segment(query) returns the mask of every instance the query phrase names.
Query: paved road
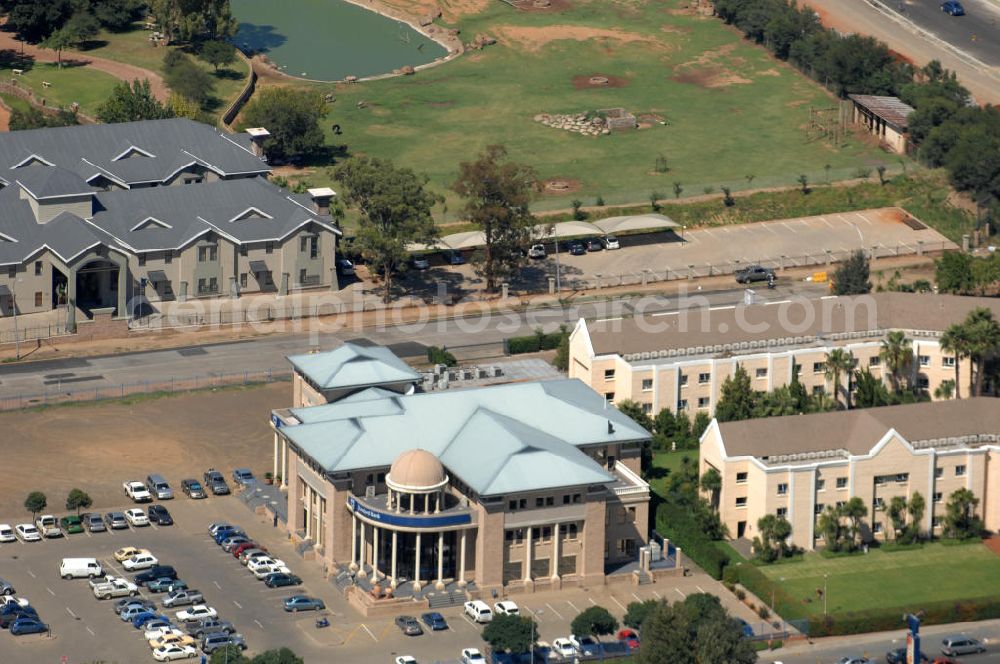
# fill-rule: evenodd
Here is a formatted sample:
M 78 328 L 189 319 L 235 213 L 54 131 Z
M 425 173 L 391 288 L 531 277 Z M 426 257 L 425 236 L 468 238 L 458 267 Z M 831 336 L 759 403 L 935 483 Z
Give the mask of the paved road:
M 962 0 L 967 14 L 961 17 L 953 17 L 943 13 L 938 0 L 888 0 L 887 5 L 915 24 L 955 47 L 972 55 L 986 64 L 993 66 L 1000 66 L 1000 9 L 987 0 Z
M 89 358 L 70 358 L 0 366 L 0 400 L 21 396 L 116 386 L 123 383 L 162 382 L 223 373 L 287 370 L 286 355 L 305 352 L 313 345 L 328 350 L 348 340 L 363 338 L 385 345 L 405 344 L 402 354 L 420 354 L 422 346 L 443 345 L 456 349 L 472 344 L 498 343 L 507 337 L 528 334 L 538 327 L 552 332 L 561 324 L 574 324 L 580 317 L 597 318 L 629 315 L 638 307 L 647 313 L 677 309 L 678 299 L 664 296 L 650 296 L 640 299 L 622 299 L 598 303 L 537 309 L 526 313 L 506 313 L 485 317 L 445 320 L 418 325 L 393 325 L 352 330 L 320 330 L 314 335 L 309 332 L 258 338 L 253 340 L 181 349 L 162 350 Z M 827 292 L 823 286 L 789 282 L 771 291 L 757 289 L 761 299 L 783 299 L 793 294 L 815 297 Z M 705 292 L 703 302 L 711 306 L 728 305 L 744 301 L 744 288 Z

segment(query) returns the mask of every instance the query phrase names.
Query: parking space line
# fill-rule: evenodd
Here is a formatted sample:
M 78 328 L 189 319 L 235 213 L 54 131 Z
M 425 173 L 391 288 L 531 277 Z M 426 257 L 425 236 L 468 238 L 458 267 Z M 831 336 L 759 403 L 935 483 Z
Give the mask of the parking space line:
M 678 592 L 681 596 L 682 598 L 686 598 L 686 594 L 678 588 L 675 588 L 676 592 Z
M 642 602 L 642 600 L 635 592 L 631 592 L 632 596 L 639 602 Z
M 562 615 L 550 604 L 546 602 L 546 605 L 555 615 L 559 617 L 560 620 L 564 619 Z
M 823 221 L 826 225 L 832 229 L 835 229 L 835 226 L 828 221 L 825 217 L 820 217 L 820 220 Z
M 53 592 L 49 587 L 46 587 L 46 589 L 49 593 L 50 595 L 55 596 L 54 590 Z
M 857 213 L 857 217 L 858 216 L 869 225 L 873 225 L 873 223 L 865 214 L 861 213 Z
M 615 596 L 611 595 L 610 596 L 611 600 L 615 602 L 623 611 L 627 611 L 627 609 Z
M 371 637 L 377 644 L 378 640 L 376 637 L 367 626 L 363 623 L 359 624 Z
M 570 601 L 566 599 L 566 603 L 578 614 L 580 613 L 579 609 Z
M 69 615 L 75 619 L 77 618 L 76 614 L 68 607 L 64 607 Z
M 219 582 L 213 580 L 213 584 L 217 587 L 217 589 L 221 590 L 221 586 L 217 583 Z
M 243 610 L 243 606 L 240 603 L 235 600 L 232 600 L 234 605 L 239 609 Z
M 28 569 L 27 572 L 33 579 L 35 579 L 37 578 L 35 574 L 32 570 Z
M 96 636 L 92 629 L 88 626 L 87 625 L 86 630 L 92 637 Z
M 790 231 L 793 233 L 798 233 L 798 231 L 796 230 L 786 222 L 781 222 L 783 226 L 784 226 Z
M 663 598 L 662 597 L 656 590 L 652 590 L 652 594 L 659 600 Z
M 592 605 L 596 606 L 597 605 L 595 600 L 593 598 L 589 597 L 588 598 L 588 599 Z
M 697 590 L 701 593 L 704 594 L 705 592 L 700 586 L 696 585 Z
M 260 629 L 264 629 L 264 625 L 261 623 L 256 619 L 254 619 L 254 621 Z

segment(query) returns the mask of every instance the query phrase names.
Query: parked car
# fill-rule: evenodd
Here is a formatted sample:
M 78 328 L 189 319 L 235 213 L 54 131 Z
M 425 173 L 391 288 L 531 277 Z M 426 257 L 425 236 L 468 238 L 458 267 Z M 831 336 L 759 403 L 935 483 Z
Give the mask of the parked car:
M 568 638 L 556 638 L 552 643 L 552 650 L 558 655 L 564 658 L 571 658 L 575 657 L 577 653 L 575 647 Z
M 446 263 L 453 266 L 462 265 L 466 262 L 464 257 L 460 251 L 452 250 L 447 250 L 442 252 L 442 257 Z
M 596 252 L 604 250 L 604 245 L 603 241 L 599 238 L 591 238 L 586 241 L 587 250 L 590 252 Z
M 580 636 L 574 635 L 570 635 L 569 640 L 580 655 L 586 656 L 590 656 L 598 654 L 600 650 L 600 644 L 595 638 L 589 635 L 584 635 Z
M 207 530 L 210 535 L 214 537 L 217 531 L 224 528 L 231 528 L 235 526 L 227 522 L 214 522 L 209 525 Z
M 415 636 L 422 635 L 423 631 L 416 619 L 412 616 L 408 615 L 402 615 L 395 618 L 395 624 L 406 636 Z
M 157 614 L 155 610 L 150 610 L 136 615 L 132 620 L 132 624 L 135 629 L 144 629 L 147 624 L 155 620 L 169 620 L 165 615 Z
M 140 554 L 148 554 L 151 552 L 147 549 L 139 548 L 131 546 L 126 546 L 114 551 L 113 556 L 116 561 L 121 562 Z
M 630 628 L 625 628 L 618 631 L 617 636 L 618 641 L 623 643 L 630 649 L 635 649 L 639 648 L 640 642 L 639 636 L 637 632 Z
M 222 544 L 222 542 L 231 537 L 235 537 L 239 535 L 246 536 L 246 534 L 241 528 L 232 526 L 230 527 L 218 530 L 213 538 L 217 544 Z
M 138 571 L 153 568 L 159 563 L 158 559 L 151 554 L 139 554 L 122 562 L 123 568 L 127 571 Z
M 528 257 L 532 259 L 542 259 L 546 257 L 547 253 L 544 244 L 535 244 L 530 247 L 528 253 Z
M 61 518 L 60 521 L 60 526 L 63 531 L 68 534 L 74 534 L 83 533 L 84 531 L 83 523 L 81 517 L 74 515 L 69 515 Z
M 752 265 L 736 271 L 734 274 L 737 283 L 746 284 L 753 282 L 774 280 L 774 270 L 758 265 Z
M 304 595 L 294 595 L 285 599 L 283 603 L 284 610 L 288 612 L 296 612 L 308 610 L 323 610 L 326 608 L 324 602 L 320 599 Z
M 168 510 L 162 505 L 157 504 L 149 506 L 147 510 L 147 517 L 149 522 L 162 526 L 169 526 L 174 524 L 173 520 Z
M 605 249 L 610 250 L 615 250 L 620 249 L 620 242 L 616 236 L 612 235 L 609 235 L 604 238 Z
M 163 599 L 162 603 L 165 608 L 169 608 L 187 605 L 191 605 L 204 602 L 204 597 L 201 591 L 193 589 L 178 589 L 172 591 Z
M 195 479 L 184 479 L 181 483 L 181 489 L 189 498 L 196 499 L 202 499 L 207 497 L 205 491 L 200 482 Z
M 129 527 L 128 522 L 123 512 L 110 512 L 105 515 L 105 522 L 108 528 L 113 530 L 118 529 L 125 529 Z
M 837 664 L 875 664 L 875 661 L 869 658 L 863 657 L 846 656 L 837 661 Z
M 231 553 L 236 547 L 251 541 L 245 534 L 239 534 L 228 537 L 222 541 L 220 545 L 225 552 Z
M 14 586 L 8 581 L 0 577 L 0 596 L 12 595 L 16 594 L 16 590 Z
M 150 614 L 155 615 L 155 605 L 151 606 L 146 606 L 145 602 L 137 602 L 137 603 L 126 605 L 118 614 L 120 618 L 123 622 L 130 622 L 136 617 L 143 614 Z
M 149 591 L 154 593 L 171 592 L 177 590 L 187 589 L 187 584 L 183 580 L 172 578 L 168 576 L 155 579 L 147 583 L 146 586 Z
M 153 498 L 151 494 L 143 483 L 139 481 L 126 481 L 122 484 L 125 495 L 135 502 L 140 503 L 151 502 Z
M 505 600 L 496 603 L 493 608 L 493 613 L 496 615 L 506 615 L 515 616 L 519 615 L 519 608 L 513 601 Z
M 9 628 L 11 624 L 20 618 L 33 618 L 38 619 L 37 611 L 32 606 L 22 606 L 15 602 L 0 607 L 0 628 Z
M 338 258 L 336 261 L 336 268 L 339 275 L 346 276 L 351 276 L 355 275 L 355 268 L 353 262 L 346 258 Z
M 20 635 L 49 632 L 49 626 L 41 622 L 38 618 L 25 616 L 18 618 L 11 623 L 10 630 L 11 635 Z
M 8 524 L 0 524 L 0 543 L 7 543 L 16 541 L 17 538 L 12 527 Z
M 89 583 L 95 597 L 99 599 L 110 599 L 115 597 L 136 596 L 138 593 L 138 586 L 124 578 L 111 576 L 108 576 L 101 580 L 91 580 Z
M 39 532 L 46 538 L 58 538 L 63 536 L 63 532 L 59 527 L 56 517 L 52 515 L 40 515 L 35 521 L 35 525 Z
M 261 549 L 260 545 L 256 542 L 252 541 L 248 541 L 240 544 L 231 550 L 234 558 L 239 559 L 242 553 L 247 550 L 252 549 Z
M 421 615 L 421 619 L 427 627 L 434 631 L 448 629 L 448 625 L 443 615 L 436 611 L 434 612 L 426 612 Z
M 182 634 L 181 630 L 177 629 L 169 620 L 156 619 L 151 621 L 146 624 L 142 637 L 148 641 L 168 634 Z
M 92 513 L 86 513 L 83 517 L 83 523 L 85 527 L 90 533 L 105 532 L 107 529 L 103 520 L 100 514 Z
M 247 567 L 251 572 L 255 572 L 263 567 L 281 567 L 285 565 L 283 561 L 272 558 L 269 556 L 261 556 L 248 561 Z
M 410 259 L 410 265 L 413 269 L 418 270 L 426 270 L 430 268 L 430 263 L 427 257 L 423 255 L 413 255 Z
M 237 485 L 248 486 L 256 482 L 252 472 L 249 468 L 238 468 L 233 470 L 232 475 L 234 481 Z
M 263 557 L 270 557 L 266 548 L 249 548 L 242 551 L 239 557 L 240 562 L 245 566 L 247 565 L 253 560 Z
M 130 525 L 134 527 L 145 527 L 150 525 L 149 519 L 144 511 L 138 508 L 132 508 L 125 511 L 125 516 Z
M 587 252 L 587 247 L 583 241 L 576 240 L 567 242 L 566 249 L 570 255 L 577 256 L 585 255 Z
M 986 651 L 986 646 L 984 642 L 974 638 L 962 636 L 950 636 L 943 639 L 941 653 L 947 656 L 951 656 L 981 653 Z
M 265 585 L 272 588 L 291 586 L 296 586 L 301 584 L 301 578 L 293 574 L 281 572 L 275 572 L 268 575 L 264 578 Z
M 472 600 L 464 603 L 464 612 L 475 622 L 480 623 L 484 623 L 492 621 L 492 612 L 487 604 L 481 600 Z
M 197 651 L 195 647 L 191 645 L 168 644 L 161 647 L 157 648 L 152 651 L 153 658 L 158 661 L 169 661 L 192 658 L 197 656 Z
M 957 0 L 947 0 L 941 4 L 941 10 L 945 13 L 953 17 L 964 16 L 965 14 L 964 6 Z
M 906 664 L 907 658 L 907 649 L 904 647 L 891 650 L 886 653 L 886 660 L 887 664 Z M 920 660 L 922 664 L 929 664 L 929 660 L 925 653 L 922 652 Z
M 148 491 L 159 500 L 170 500 L 174 497 L 172 488 L 162 475 L 155 473 L 150 473 L 146 479 L 146 486 Z
M 16 604 L 23 607 L 31 605 L 28 599 L 23 597 L 16 597 L 12 595 L 0 595 L 0 608 L 9 604 Z
M 134 582 L 141 586 L 156 579 L 165 578 L 171 578 L 176 579 L 177 575 L 176 571 L 172 566 L 166 565 L 157 565 L 146 571 L 138 575 L 134 578 Z
M 202 476 L 206 487 L 215 495 L 230 495 L 230 489 L 223 475 L 217 470 L 211 468 Z
M 62 579 L 80 578 L 88 578 L 93 579 L 104 575 L 104 571 L 95 558 L 64 558 L 61 562 L 59 572 Z
M 138 598 L 126 598 L 118 600 L 114 604 L 114 610 L 116 614 L 120 615 L 125 611 L 134 607 L 140 607 L 144 610 L 152 610 L 156 608 L 155 603 L 149 600 Z
M 205 635 L 202 640 L 202 651 L 209 655 L 216 650 L 228 645 L 234 645 L 241 650 L 246 650 L 247 646 L 242 635 L 238 633 L 217 632 Z
M 148 640 L 150 647 L 154 649 L 173 644 L 180 645 L 188 645 L 193 646 L 197 642 L 193 637 L 178 630 L 175 631 L 178 633 L 171 633 L 162 635 Z
M 15 532 L 17 537 L 24 542 L 36 542 L 42 539 L 41 533 L 39 531 L 33 524 L 19 524 L 15 526 Z
M 462 664 L 486 664 L 486 660 L 482 653 L 476 648 L 467 648 L 462 650 L 461 657 Z
M 223 633 L 236 633 L 236 628 L 231 622 L 214 618 L 206 618 L 193 623 L 189 623 L 187 629 L 188 633 L 197 638 L 202 639 L 206 634 Z
M 403 656 L 398 656 L 393 660 L 394 664 L 419 664 L 417 660 L 413 656 L 407 655 L 401 655 Z
M 177 620 L 184 622 L 191 622 L 207 618 L 216 618 L 218 614 L 215 608 L 202 604 L 196 604 L 187 609 L 180 611 L 175 614 Z

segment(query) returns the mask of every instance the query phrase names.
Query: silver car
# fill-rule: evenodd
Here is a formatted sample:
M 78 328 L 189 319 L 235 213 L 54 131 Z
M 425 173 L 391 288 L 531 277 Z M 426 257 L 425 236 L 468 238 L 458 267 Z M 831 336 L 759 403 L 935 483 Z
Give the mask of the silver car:
M 952 656 L 981 653 L 986 651 L 986 645 L 981 641 L 974 638 L 962 636 L 950 636 L 943 639 L 941 651 L 946 656 Z

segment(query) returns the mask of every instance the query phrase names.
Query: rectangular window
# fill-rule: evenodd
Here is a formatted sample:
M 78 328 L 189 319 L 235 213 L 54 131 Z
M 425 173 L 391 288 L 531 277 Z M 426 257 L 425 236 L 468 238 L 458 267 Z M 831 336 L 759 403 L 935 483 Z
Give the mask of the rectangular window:
M 309 250 L 310 258 L 314 259 L 319 256 L 319 246 L 318 237 L 310 237 Z
M 959 477 L 966 475 L 966 465 L 955 465 L 955 475 Z
M 932 528 L 939 528 L 940 526 L 940 518 L 935 516 L 933 516 L 931 522 Z
M 266 242 L 265 245 L 265 253 L 268 254 L 272 254 L 274 249 L 274 243 L 272 242 Z
M 825 480 L 823 479 L 817 479 L 815 483 L 816 489 L 816 491 L 824 491 L 825 489 Z
M 210 292 L 214 293 L 218 292 L 218 282 L 216 277 L 211 277 L 209 280 L 209 286 Z
M 710 404 L 710 397 L 698 397 L 698 408 L 708 408 Z
M 699 373 L 698 380 L 699 384 L 706 384 L 710 382 L 711 378 L 711 373 Z
M 688 401 L 685 399 L 681 399 L 678 404 L 678 410 L 682 411 L 687 409 L 688 407 Z
M 821 514 L 824 510 L 826 506 L 822 503 L 816 503 L 814 509 L 814 513 L 817 515 Z
M 582 494 L 578 493 L 572 495 L 572 501 L 574 504 L 578 504 L 582 502 Z
M 576 523 L 568 524 L 566 532 L 566 539 L 576 540 L 578 536 L 578 528 Z
M 171 251 L 166 251 L 163 255 L 163 260 L 164 264 L 171 264 L 173 255 L 172 257 L 173 252 Z
M 738 507 L 746 507 L 747 502 L 747 498 L 745 496 L 743 497 L 737 497 L 735 500 L 735 506 Z
M 138 254 L 137 261 L 138 259 L 138 265 L 141 266 L 145 266 L 146 264 L 146 258 L 147 258 L 145 254 Z
M 812 370 L 814 374 L 820 374 L 825 372 L 825 362 L 814 362 L 813 365 Z
M 743 484 L 747 482 L 748 474 L 747 472 L 736 472 L 736 484 Z
M 788 491 L 788 483 L 779 483 L 777 486 L 777 495 L 787 495 Z
M 641 389 L 644 391 L 651 391 L 653 388 L 653 379 L 643 379 L 641 385 Z
M 537 497 L 536 500 L 536 507 L 543 507 L 545 502 L 543 497 Z
M 571 500 L 571 496 L 568 494 L 564 494 L 563 496 L 562 502 L 565 506 L 565 504 L 570 504 Z
M 42 275 L 43 267 L 42 261 L 35 261 L 34 266 L 34 271 L 36 276 L 38 276 Z
M 943 500 L 943 493 L 941 492 L 934 492 L 933 497 L 933 502 L 936 503 L 941 503 Z
M 653 408 L 651 403 L 643 403 L 642 406 L 642 412 L 645 414 L 652 414 L 652 410 Z
M 241 273 L 240 276 L 240 280 L 239 278 L 241 288 L 246 288 L 247 286 L 248 281 L 248 277 L 247 273 Z
M 16 276 L 17 267 L 15 266 L 10 266 L 8 269 L 8 277 L 11 278 L 15 278 Z
M 825 386 L 821 385 L 816 385 L 812 387 L 812 396 L 819 396 L 825 394 Z
M 944 367 L 954 368 L 956 362 L 956 358 L 952 356 L 947 356 L 942 358 L 942 363 Z
M 881 363 L 881 358 L 877 355 L 869 357 L 868 363 L 869 367 L 879 367 Z
M 876 497 L 874 505 L 874 511 L 881 511 L 885 509 L 884 498 L 880 497 Z
M 766 378 L 768 374 L 768 368 L 757 368 L 755 372 L 755 376 L 759 379 Z
M 840 477 L 836 479 L 836 489 L 846 489 L 848 485 L 848 478 L 844 477 Z
M 198 290 L 199 294 L 205 293 L 207 285 L 206 279 L 202 278 L 198 278 Z
M 604 381 L 614 380 L 615 376 L 615 369 L 604 369 Z
M 880 522 L 875 522 L 873 525 L 873 533 L 878 534 L 882 533 L 883 529 L 882 523 Z
M 540 541 L 549 541 L 552 535 L 552 531 L 550 526 L 545 526 L 541 528 L 541 534 Z
M 930 366 L 930 356 L 924 355 L 918 355 L 919 366 L 925 367 Z
M 793 366 L 793 373 L 798 376 L 801 376 L 802 370 L 802 365 L 800 364 L 794 363 Z
M 936 467 L 935 470 L 935 479 L 939 479 L 943 477 L 943 468 L 941 467 Z
M 636 516 L 637 512 L 635 507 L 628 507 L 627 509 L 626 518 L 629 523 L 634 523 L 636 520 Z
M 515 500 L 510 500 L 508 504 L 508 510 L 511 511 L 515 511 L 517 508 L 517 501 Z
M 846 503 L 846 501 L 837 501 L 836 504 L 836 508 L 839 509 L 843 508 Z
M 246 245 L 240 245 L 240 255 L 244 257 L 248 256 L 248 246 Z
M 615 394 L 614 392 L 608 392 L 604 394 L 604 395 L 606 402 L 613 405 Z
M 779 518 L 787 518 L 788 508 L 786 507 L 780 507 L 776 509 L 776 516 Z
M 687 386 L 688 382 L 688 376 L 685 374 L 681 373 L 679 376 L 679 383 L 680 387 L 684 387 Z
M 35 307 L 41 307 L 43 302 L 43 293 L 41 292 L 35 292 L 35 296 L 34 299 L 35 303 Z

